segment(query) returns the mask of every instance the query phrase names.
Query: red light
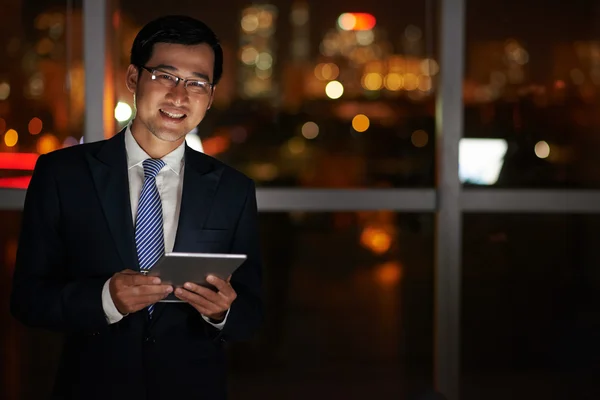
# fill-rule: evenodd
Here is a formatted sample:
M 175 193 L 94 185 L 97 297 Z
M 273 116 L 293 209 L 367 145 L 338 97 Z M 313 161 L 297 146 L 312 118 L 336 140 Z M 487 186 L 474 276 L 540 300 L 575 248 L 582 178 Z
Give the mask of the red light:
M 23 176 L 21 177 L 10 177 L 0 178 L 0 188 L 26 189 L 28 188 L 32 176 Z
M 15 170 L 26 170 L 33 171 L 39 155 L 34 153 L 0 153 L 0 169 Z

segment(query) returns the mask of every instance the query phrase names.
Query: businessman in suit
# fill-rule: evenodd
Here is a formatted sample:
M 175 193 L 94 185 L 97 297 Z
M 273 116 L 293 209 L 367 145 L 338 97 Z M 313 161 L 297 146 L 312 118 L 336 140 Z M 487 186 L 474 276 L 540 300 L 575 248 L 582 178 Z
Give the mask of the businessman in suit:
M 66 334 L 52 399 L 226 399 L 226 369 L 224 342 L 251 339 L 262 321 L 261 266 L 257 236 L 257 212 L 254 184 L 247 176 L 185 145 L 185 134 L 201 122 L 212 103 L 215 87 L 222 73 L 223 53 L 215 34 L 204 23 L 186 16 L 166 16 L 150 22 L 139 32 L 133 43 L 126 84 L 134 97 L 136 116 L 128 127 L 110 139 L 60 150 L 39 157 L 26 197 L 11 300 L 12 315 L 28 326 L 52 329 Z M 245 253 L 248 259 L 226 281 L 212 276 L 213 290 L 190 283 L 179 289 L 161 283 L 159 278 L 144 275 L 165 252 Z M 178 303 L 158 302 L 171 294 L 183 301 Z

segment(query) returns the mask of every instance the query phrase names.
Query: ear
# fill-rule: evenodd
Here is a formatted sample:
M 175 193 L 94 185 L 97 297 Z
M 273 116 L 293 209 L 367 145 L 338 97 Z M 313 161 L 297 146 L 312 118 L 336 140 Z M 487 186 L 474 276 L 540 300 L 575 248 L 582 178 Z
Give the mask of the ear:
M 127 88 L 131 93 L 135 94 L 137 87 L 139 76 L 140 71 L 137 67 L 131 64 L 130 64 L 127 71 L 126 78 L 126 84 Z

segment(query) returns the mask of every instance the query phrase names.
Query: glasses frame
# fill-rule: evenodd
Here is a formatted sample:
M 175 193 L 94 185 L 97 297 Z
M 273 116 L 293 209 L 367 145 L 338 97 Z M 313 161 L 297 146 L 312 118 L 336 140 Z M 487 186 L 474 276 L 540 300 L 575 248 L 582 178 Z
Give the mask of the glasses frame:
M 212 83 L 201 79 L 187 78 L 183 78 L 169 72 L 164 71 L 159 69 L 141 65 L 139 67 L 144 70 L 148 71 L 152 76 L 152 80 L 157 80 L 157 72 L 173 77 L 175 84 L 174 88 L 178 86 L 180 82 L 183 82 L 184 88 L 188 91 L 188 82 L 199 82 L 206 83 L 209 87 L 209 91 L 206 95 L 212 95 L 215 85 Z M 193 92 L 191 93 L 195 94 L 204 95 L 201 93 L 197 93 Z

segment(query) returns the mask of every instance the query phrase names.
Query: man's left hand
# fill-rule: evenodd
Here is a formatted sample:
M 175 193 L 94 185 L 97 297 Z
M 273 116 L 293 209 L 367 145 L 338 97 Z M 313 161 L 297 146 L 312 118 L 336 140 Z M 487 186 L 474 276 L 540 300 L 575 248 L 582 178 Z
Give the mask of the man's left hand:
M 207 277 L 207 281 L 216 288 L 216 292 L 208 288 L 188 282 L 184 284 L 184 288 L 176 288 L 175 293 L 176 297 L 190 304 L 201 314 L 211 319 L 219 322 L 223 320 L 227 311 L 231 306 L 237 295 L 230 283 L 231 275 L 226 281 L 212 275 Z

